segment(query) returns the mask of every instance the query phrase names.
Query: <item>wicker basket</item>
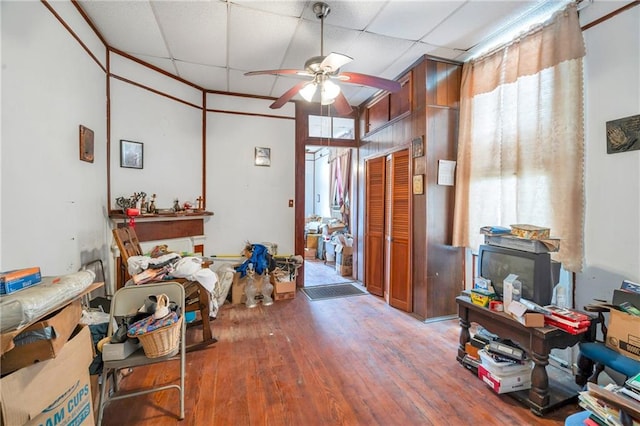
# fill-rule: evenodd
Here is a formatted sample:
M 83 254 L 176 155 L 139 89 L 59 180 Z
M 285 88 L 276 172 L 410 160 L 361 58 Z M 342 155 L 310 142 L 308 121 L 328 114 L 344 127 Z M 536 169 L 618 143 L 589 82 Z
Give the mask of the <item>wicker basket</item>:
M 143 347 L 145 355 L 149 358 L 158 358 L 169 354 L 174 351 L 179 347 L 180 341 L 181 326 L 183 321 L 184 316 L 180 316 L 176 322 L 168 326 L 160 328 L 150 332 L 138 335 L 132 336 L 139 339 Z

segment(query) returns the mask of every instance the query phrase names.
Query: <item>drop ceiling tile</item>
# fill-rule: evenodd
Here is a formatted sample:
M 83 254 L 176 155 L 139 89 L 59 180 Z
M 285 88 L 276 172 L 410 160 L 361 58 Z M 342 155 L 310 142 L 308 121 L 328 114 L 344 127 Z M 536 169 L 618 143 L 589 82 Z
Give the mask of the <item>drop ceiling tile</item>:
M 524 13 L 539 1 L 470 1 L 460 8 L 433 31 L 422 39 L 423 42 L 452 49 L 467 50 L 488 38 L 504 26 L 504 21 L 508 20 L 510 16 L 517 16 Z
M 235 7 L 230 10 L 229 31 L 229 64 L 231 68 L 242 70 L 273 69 L 279 68 L 298 23 L 298 18 L 284 17 L 250 9 Z
M 265 96 L 272 96 L 277 97 L 281 94 L 272 95 L 272 90 L 276 77 L 271 75 L 245 76 L 243 71 L 233 70 L 229 70 L 229 91 L 239 93 L 251 94 Z
M 168 58 L 161 58 L 139 54 L 132 54 L 132 56 L 146 63 L 154 66 L 173 75 L 177 75 L 177 71 L 175 66 L 172 60 Z
M 390 1 L 383 9 L 367 28 L 367 31 L 391 37 L 400 38 L 411 40 L 419 40 L 439 25 L 441 21 L 446 18 L 465 3 L 464 1 Z
M 302 15 L 303 11 L 307 6 L 307 1 L 294 1 L 290 0 L 286 1 L 278 0 L 280 1 L 254 0 L 232 0 L 231 2 L 232 8 L 238 6 L 254 9 L 279 15 L 299 18 Z
M 343 71 L 350 71 L 382 77 L 389 78 L 393 78 L 396 76 L 385 72 L 393 62 L 404 54 L 414 43 L 408 40 L 397 39 L 364 32 L 358 37 L 350 47 L 346 54 L 354 58 L 354 60 L 343 67 Z
M 227 43 L 227 6 L 221 2 L 180 2 L 162 1 L 153 3 L 154 10 L 172 56 L 177 59 L 200 64 L 226 67 Z
M 149 56 L 169 58 L 169 53 L 166 48 L 149 2 L 144 1 L 136 2 L 132 1 L 122 2 L 92 1 L 80 1 L 80 5 L 87 13 L 110 46 L 130 54 L 143 54 Z
M 385 5 L 388 1 L 371 1 L 359 0 L 357 1 L 326 1 L 329 5 L 331 9 L 324 21 L 325 26 L 330 25 L 337 26 L 349 29 L 364 30 Z M 309 1 L 309 6 L 303 11 L 303 16 L 306 20 L 319 22 L 320 20 L 315 15 L 313 11 L 313 6 L 314 2 Z
M 186 62 L 176 61 L 175 65 L 177 69 L 180 77 L 197 85 L 206 90 L 228 91 L 229 90 L 227 82 L 227 69 L 223 67 L 210 66 Z

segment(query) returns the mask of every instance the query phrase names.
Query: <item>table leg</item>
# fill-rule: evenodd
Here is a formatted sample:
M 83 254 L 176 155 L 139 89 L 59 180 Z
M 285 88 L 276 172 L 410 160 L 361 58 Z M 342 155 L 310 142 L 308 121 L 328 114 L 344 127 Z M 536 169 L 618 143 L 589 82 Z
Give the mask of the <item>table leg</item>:
M 542 341 L 534 342 L 534 347 L 531 354 L 534 362 L 534 365 L 531 376 L 532 386 L 529 395 L 529 399 L 533 404 L 541 409 L 549 405 L 549 382 L 546 367 L 548 365 L 549 353 L 550 349 Z M 537 413 L 538 409 L 532 408 L 533 411 Z
M 468 309 L 459 307 L 459 321 L 461 329 L 460 330 L 460 334 L 458 352 L 457 359 L 461 364 L 466 354 L 466 350 L 465 349 L 466 343 L 470 341 L 470 334 L 469 330 L 470 326 L 470 323 L 468 319 Z

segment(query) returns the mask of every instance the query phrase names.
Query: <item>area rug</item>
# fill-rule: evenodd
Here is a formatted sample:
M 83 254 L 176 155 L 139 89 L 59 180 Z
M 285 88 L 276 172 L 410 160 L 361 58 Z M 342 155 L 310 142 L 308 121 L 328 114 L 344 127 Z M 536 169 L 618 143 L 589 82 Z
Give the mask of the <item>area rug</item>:
M 338 284 L 322 285 L 302 288 L 301 291 L 312 301 L 346 297 L 352 296 L 365 295 L 369 293 L 359 288 L 351 283 L 340 283 Z

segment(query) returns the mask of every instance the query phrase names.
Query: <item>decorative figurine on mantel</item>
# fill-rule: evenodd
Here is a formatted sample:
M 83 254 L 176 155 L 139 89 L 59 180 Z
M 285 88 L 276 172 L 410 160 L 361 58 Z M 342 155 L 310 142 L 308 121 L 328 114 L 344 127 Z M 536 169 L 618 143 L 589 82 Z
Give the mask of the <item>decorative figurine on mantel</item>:
M 176 198 L 174 201 L 173 208 L 174 212 L 180 212 L 182 210 L 178 199 Z
M 200 211 L 204 210 L 204 200 L 202 196 L 200 196 L 196 199 L 197 203 L 197 210 Z
M 147 212 L 151 214 L 155 214 L 156 212 L 156 208 L 155 204 L 156 194 L 152 194 L 149 205 L 147 209 Z

